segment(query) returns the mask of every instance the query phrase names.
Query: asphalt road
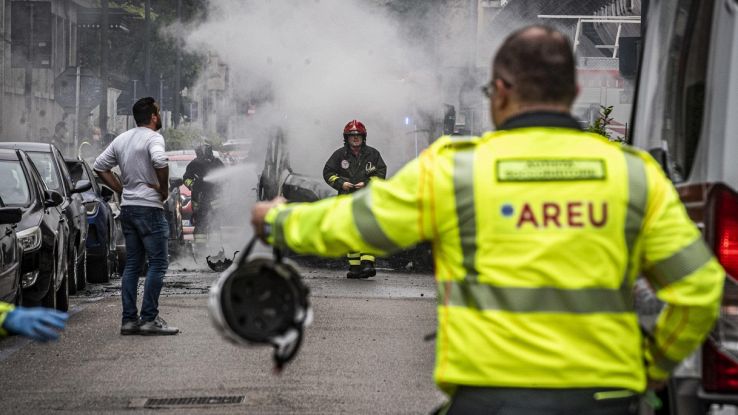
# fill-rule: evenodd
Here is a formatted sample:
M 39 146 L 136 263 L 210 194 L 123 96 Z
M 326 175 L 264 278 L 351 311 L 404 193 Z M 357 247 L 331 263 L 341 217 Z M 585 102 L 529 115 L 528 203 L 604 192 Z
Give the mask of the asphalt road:
M 72 316 L 60 342 L 44 345 L 17 338 L 0 340 L 0 412 L 10 414 L 80 414 L 195 413 L 199 414 L 372 413 L 428 413 L 445 399 L 432 382 L 434 343 L 423 338 L 435 330 L 435 295 L 432 275 L 381 270 L 372 280 L 346 280 L 343 270 L 303 267 L 305 280 L 311 288 L 314 317 L 298 357 L 279 375 L 273 374 L 270 348 L 242 348 L 228 343 L 219 336 L 210 322 L 207 307 L 207 289 L 218 275 L 186 262 L 172 264 L 160 302 L 160 313 L 170 324 L 181 328 L 181 335 L 167 337 L 119 336 L 120 313 L 119 280 L 103 285 L 94 285 L 72 300 Z

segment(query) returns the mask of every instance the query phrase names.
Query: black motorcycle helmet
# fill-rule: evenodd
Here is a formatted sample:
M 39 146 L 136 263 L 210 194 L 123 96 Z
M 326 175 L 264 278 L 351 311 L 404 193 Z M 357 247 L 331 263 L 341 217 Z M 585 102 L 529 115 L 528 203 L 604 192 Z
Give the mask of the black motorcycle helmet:
M 282 259 L 276 250 L 274 256 L 256 255 L 249 256 L 256 239 L 255 237 L 210 289 L 209 306 L 211 318 L 218 331 L 228 340 L 243 346 L 270 345 L 274 347 L 273 359 L 275 363 L 275 369 L 279 370 L 296 355 L 301 344 L 304 328 L 312 322 L 312 311 L 308 299 L 309 290 L 303 283 L 297 268 L 291 261 Z

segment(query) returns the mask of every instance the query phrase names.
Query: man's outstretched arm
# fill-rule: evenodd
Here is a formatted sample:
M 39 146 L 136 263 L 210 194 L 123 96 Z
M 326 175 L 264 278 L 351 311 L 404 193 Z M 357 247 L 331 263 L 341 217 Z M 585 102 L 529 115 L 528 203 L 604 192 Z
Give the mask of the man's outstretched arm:
M 367 253 L 386 254 L 418 243 L 429 234 L 419 217 L 424 205 L 418 182 L 420 171 L 420 162 L 416 160 L 409 163 L 389 181 L 375 180 L 365 189 L 350 195 L 344 195 L 311 203 L 285 204 L 279 201 L 256 204 L 252 212 L 252 223 L 256 231 L 264 240 L 276 246 L 287 247 L 296 252 L 330 256 L 340 256 L 352 251 L 360 250 Z

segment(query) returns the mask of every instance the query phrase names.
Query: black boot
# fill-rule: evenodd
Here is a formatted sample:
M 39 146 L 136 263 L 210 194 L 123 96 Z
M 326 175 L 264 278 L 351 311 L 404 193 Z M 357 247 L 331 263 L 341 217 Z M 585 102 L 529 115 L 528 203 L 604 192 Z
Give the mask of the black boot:
M 368 278 L 373 277 L 376 275 L 376 271 L 374 267 L 374 262 L 365 260 L 361 262 L 361 278 Z
M 350 266 L 349 270 L 347 274 L 347 278 L 351 279 L 355 279 L 362 278 L 361 266 L 359 265 L 350 265 Z

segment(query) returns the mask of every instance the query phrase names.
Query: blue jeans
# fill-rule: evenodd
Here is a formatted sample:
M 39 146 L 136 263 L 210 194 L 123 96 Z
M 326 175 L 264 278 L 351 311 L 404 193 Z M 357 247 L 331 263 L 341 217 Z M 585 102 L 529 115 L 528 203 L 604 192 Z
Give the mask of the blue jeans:
M 121 211 L 121 220 L 125 241 L 127 257 L 121 283 L 122 305 L 123 309 L 122 318 L 123 322 L 134 321 L 138 320 L 138 311 L 136 306 L 138 281 L 146 256 L 148 260 L 148 269 L 145 283 L 140 317 L 142 321 L 153 321 L 158 315 L 158 302 L 163 283 L 163 279 L 168 267 L 168 249 L 169 227 L 163 209 L 143 206 L 122 206 Z

